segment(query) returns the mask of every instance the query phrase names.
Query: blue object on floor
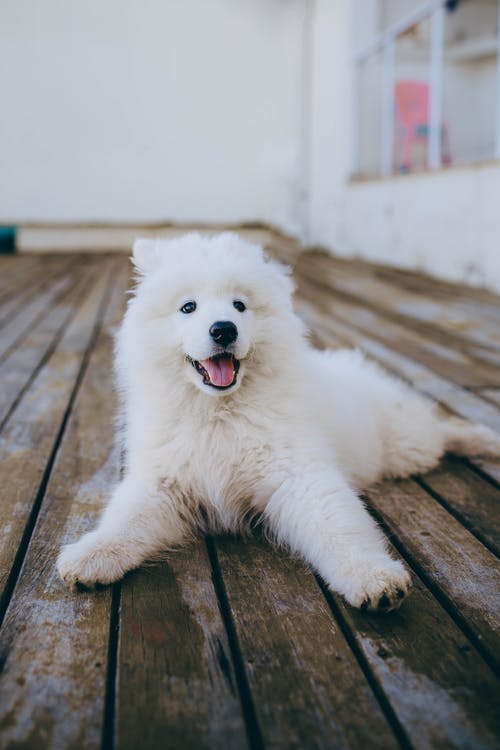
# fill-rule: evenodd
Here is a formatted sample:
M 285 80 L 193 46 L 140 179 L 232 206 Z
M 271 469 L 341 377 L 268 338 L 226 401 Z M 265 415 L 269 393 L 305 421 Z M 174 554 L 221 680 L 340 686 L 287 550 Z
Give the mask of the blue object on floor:
M 15 227 L 4 226 L 0 226 L 0 253 L 15 253 L 15 243 L 16 231 Z

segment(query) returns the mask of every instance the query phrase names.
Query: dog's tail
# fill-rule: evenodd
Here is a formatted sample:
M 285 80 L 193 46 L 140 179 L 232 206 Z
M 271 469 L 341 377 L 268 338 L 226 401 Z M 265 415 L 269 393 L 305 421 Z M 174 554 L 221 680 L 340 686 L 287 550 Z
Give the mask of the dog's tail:
M 463 456 L 469 456 L 500 457 L 500 434 L 483 425 L 470 423 L 460 419 L 449 419 L 444 423 L 445 437 L 445 450 Z

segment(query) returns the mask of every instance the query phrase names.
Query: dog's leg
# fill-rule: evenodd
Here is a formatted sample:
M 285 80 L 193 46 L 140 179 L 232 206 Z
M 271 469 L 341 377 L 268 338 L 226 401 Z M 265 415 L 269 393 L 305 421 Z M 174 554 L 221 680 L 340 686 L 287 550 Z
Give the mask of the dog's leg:
M 430 407 L 427 402 L 422 401 L 420 406 L 411 402 L 407 410 L 404 403 L 400 410 L 389 411 L 385 417 L 388 429 L 385 441 L 384 466 L 382 474 L 386 477 L 405 477 L 425 472 L 433 468 L 447 451 L 464 456 L 500 457 L 500 434 L 481 424 L 475 424 L 459 418 L 443 416 Z
M 473 424 L 461 419 L 455 418 L 446 420 L 442 424 L 442 430 L 444 434 L 445 442 L 445 449 L 458 455 L 469 456 L 500 457 L 500 435 L 488 427 L 480 424 Z
M 362 502 L 346 483 L 342 476 L 328 468 L 312 473 L 306 470 L 292 479 L 286 479 L 273 494 L 264 511 L 264 518 L 278 542 L 283 543 L 302 556 L 317 570 L 331 588 L 342 595 L 354 606 L 371 610 L 388 611 L 397 608 L 407 593 L 410 585 L 410 576 L 401 562 L 390 558 L 383 534 L 365 508 Z
M 109 584 L 121 578 L 127 572 L 166 549 L 170 548 L 181 542 L 186 530 L 185 522 L 181 519 L 175 498 L 166 491 L 146 487 L 143 482 L 135 481 L 133 477 L 127 477 L 117 486 L 97 528 L 93 531 L 84 535 L 78 542 L 65 546 L 58 557 L 57 568 L 64 581 L 73 588 L 91 588 L 99 584 Z

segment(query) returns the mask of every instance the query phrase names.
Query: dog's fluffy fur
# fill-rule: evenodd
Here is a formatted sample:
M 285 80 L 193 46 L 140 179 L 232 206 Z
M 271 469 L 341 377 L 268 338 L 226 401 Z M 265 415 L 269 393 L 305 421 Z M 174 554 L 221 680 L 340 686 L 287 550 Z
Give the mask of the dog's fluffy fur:
M 500 438 L 488 428 L 440 418 L 431 404 L 369 362 L 357 351 L 318 352 L 307 344 L 302 323 L 292 310 L 292 283 L 285 269 L 265 257 L 261 249 L 231 233 L 207 238 L 193 233 L 174 240 L 136 240 L 133 257 L 139 279 L 116 341 L 116 370 L 124 408 L 126 466 L 124 478 L 114 491 L 97 529 L 62 550 L 57 564 L 66 583 L 88 587 L 113 582 L 138 565 L 182 543 L 196 527 L 238 531 L 256 514 L 274 538 L 307 560 L 333 590 L 341 593 L 353 606 L 387 610 L 397 607 L 409 589 L 410 577 L 403 565 L 388 554 L 385 538 L 355 492 L 384 477 L 403 477 L 431 469 L 447 449 L 467 455 L 500 453 Z M 217 321 L 235 324 L 238 334 L 234 341 L 216 343 L 209 331 Z

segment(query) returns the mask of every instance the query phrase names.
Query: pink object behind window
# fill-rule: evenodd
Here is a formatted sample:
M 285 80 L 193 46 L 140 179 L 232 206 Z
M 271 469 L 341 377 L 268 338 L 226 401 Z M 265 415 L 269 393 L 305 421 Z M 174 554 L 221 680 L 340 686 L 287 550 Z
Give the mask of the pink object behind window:
M 397 170 L 409 171 L 411 169 L 414 146 L 422 143 L 427 144 L 429 129 L 429 86 L 426 82 L 416 81 L 399 81 L 395 86 L 395 142 L 394 165 Z M 451 160 L 448 150 L 446 125 L 442 125 L 442 158 L 443 164 L 450 164 Z

